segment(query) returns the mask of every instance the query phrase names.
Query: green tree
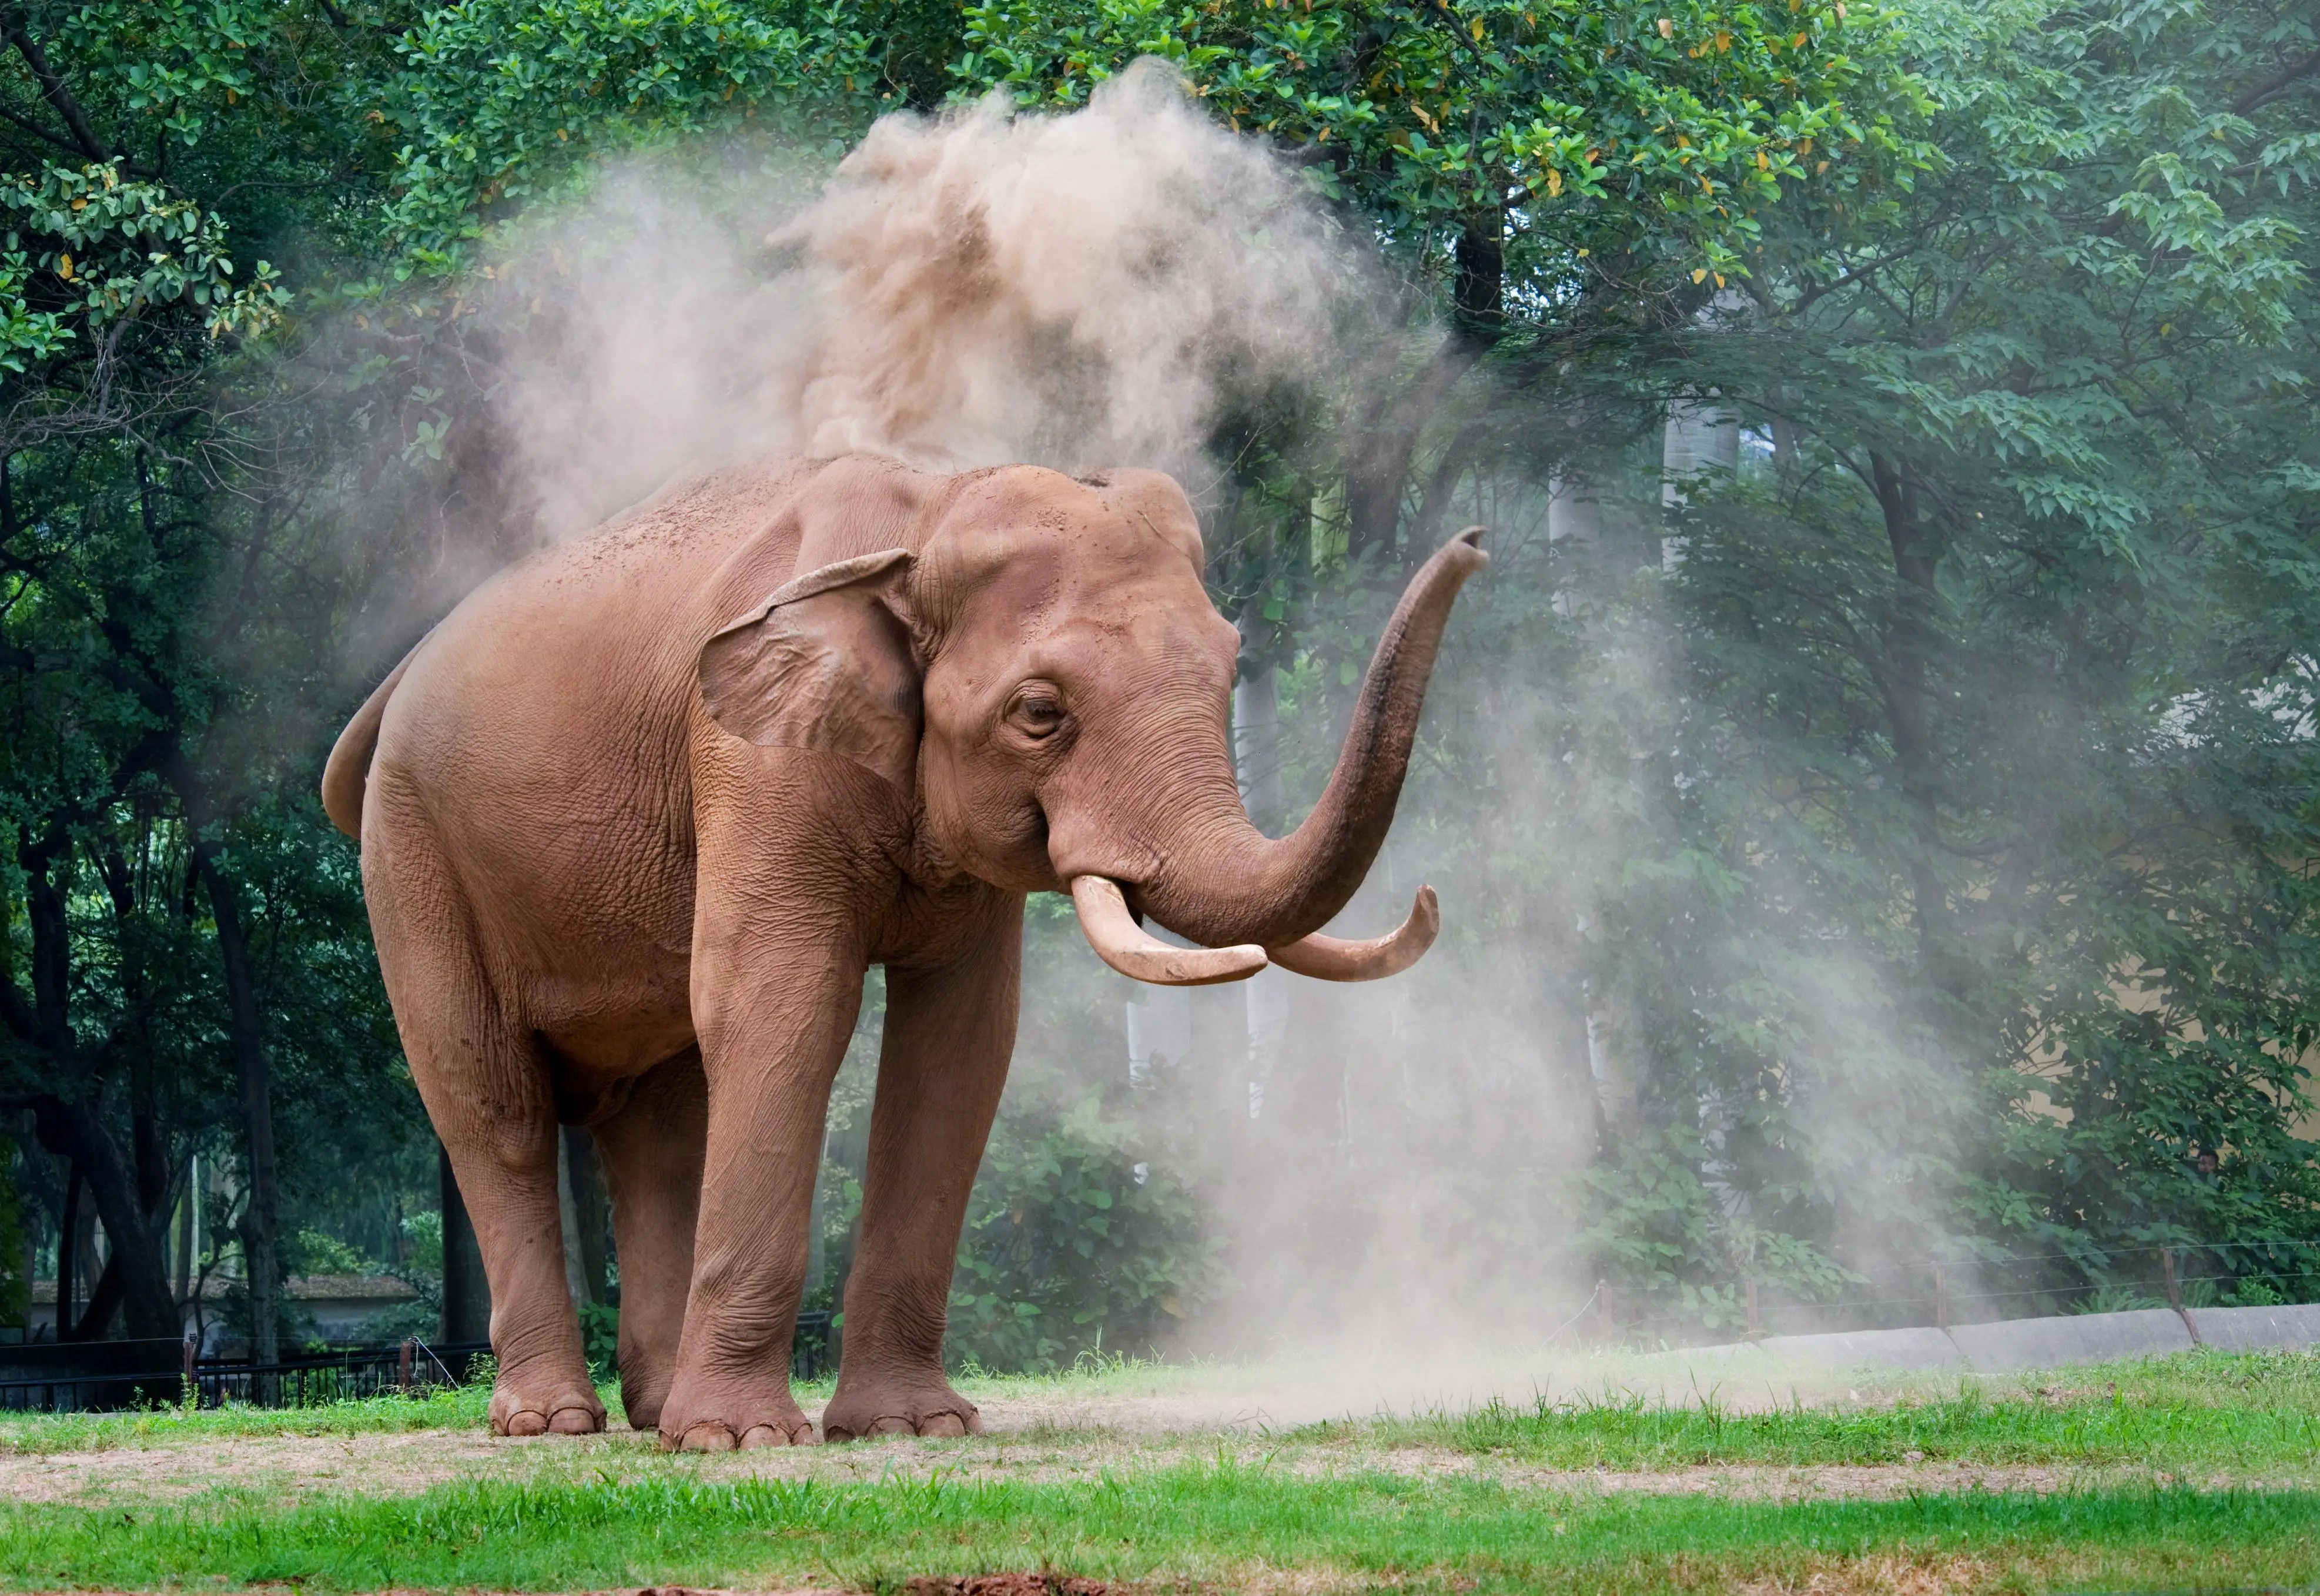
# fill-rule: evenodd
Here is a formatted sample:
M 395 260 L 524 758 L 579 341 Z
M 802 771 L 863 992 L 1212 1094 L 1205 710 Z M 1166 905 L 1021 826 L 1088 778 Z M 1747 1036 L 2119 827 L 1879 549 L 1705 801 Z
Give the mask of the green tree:
M 1664 518 L 1631 489 L 1627 570 L 1666 558 L 1664 573 L 1593 589 L 1597 645 L 1616 659 L 1622 627 L 1654 627 L 1677 692 L 1641 704 L 1609 764 L 1650 776 L 1622 816 L 1618 888 L 1578 907 L 1604 929 L 1586 983 L 1636 1072 L 1594 1170 L 1597 1241 L 1619 1273 L 1685 1312 L 1729 1322 L 1744 1280 L 1772 1280 L 1808 1299 L 1836 1292 L 1835 1257 L 1871 1270 L 1946 1255 L 2023 1306 L 2039 1292 L 2156 1278 L 2159 1247 L 2204 1249 L 2204 1273 L 2312 1282 L 2315 1189 L 2304 1062 L 2313 1040 L 2312 467 L 2305 299 L 2313 233 L 2308 97 L 2320 64 L 2307 23 L 2275 7 L 2034 6 L 1916 12 L 1908 60 L 1938 106 L 1926 130 L 1941 156 L 1910 183 L 1784 197 L 1732 283 L 1661 344 L 1572 369 L 1607 433 L 1703 397 L 1751 437 L 1739 470 L 1690 482 Z M 1622 493 L 1618 459 L 1563 461 Z M 1926 1291 L 1882 1273 L 1855 1296 Z
M 1302 1021 L 1277 1103 L 1391 1100 L 1382 1128 L 1338 1135 L 1317 1202 L 1345 1234 L 1382 1228 L 1399 1167 L 1435 1169 L 1434 1222 L 1606 1274 L 1681 1324 L 1725 1325 L 1754 1280 L 1801 1299 L 1878 1298 L 1895 1258 L 1973 1261 L 2024 1301 L 2134 1283 L 2158 1247 L 2217 1244 L 2194 1268 L 2247 1292 L 2310 1292 L 2315 1204 L 2302 1063 L 2313 1037 L 2313 459 L 2307 312 L 2320 44 L 2301 12 L 2257 0 L 2010 0 L 2002 6 L 1406 0 L 734 5 L 730 1 L 28 0 L 0 8 L 0 1084 L 42 1225 L 95 1207 L 114 1247 L 77 1330 L 173 1334 L 186 1269 L 169 1237 L 197 1151 L 234 1163 L 258 1342 L 273 1344 L 277 1237 L 359 1229 L 391 1256 L 430 1165 L 368 951 L 353 857 L 312 800 L 319 757 L 370 670 L 455 595 L 426 585 L 451 538 L 485 567 L 527 545 L 486 403 L 500 355 L 473 313 L 484 256 L 510 222 L 577 196 L 621 152 L 717 142 L 733 161 L 830 163 L 883 112 L 1002 94 L 1032 109 L 1070 108 L 1140 54 L 1174 59 L 1213 115 L 1292 163 L 1399 295 L 1378 357 L 1332 386 L 1246 396 L 1216 423 L 1229 470 L 1205 511 L 1218 601 L 1245 626 L 1244 679 L 1280 710 L 1279 784 L 1252 799 L 1277 824 L 1314 785 L 1398 578 L 1464 518 L 1496 525 L 1497 567 L 1465 602 L 1394 848 L 1445 883 L 1465 957 L 1429 966 L 1435 1029 Z M 962 1265 L 975 1356 L 1034 1359 L 1153 1333 L 1217 1278 L 1191 1215 L 1223 1202 L 1216 1102 L 1119 1089 L 1109 989 L 1062 980 L 1051 991 L 1057 1052 L 1010 1105 Z M 1732 461 L 1669 481 L 1668 424 Z
M 307 784 L 316 749 L 274 741 L 315 725 L 344 596 L 317 475 L 285 470 L 303 444 L 271 366 L 245 355 L 252 340 L 281 336 L 291 299 L 262 240 L 309 253 L 363 203 L 367 177 L 358 68 L 383 59 L 384 39 L 339 26 L 332 6 L 10 6 L 8 73 L 1 82 L 10 340 L 0 386 L 0 694 L 11 724 L 0 787 L 10 846 L 0 917 L 0 1095 L 64 1166 L 57 1220 L 77 1211 L 84 1187 L 112 1246 L 84 1315 L 61 1334 L 101 1335 L 118 1314 L 132 1335 L 175 1336 L 190 1259 L 171 1260 L 167 1222 L 187 1201 L 192 1154 L 237 1147 L 242 1165 L 240 1223 L 262 1357 L 275 1351 L 276 1119 L 283 1066 L 383 1011 L 367 972 L 352 1010 L 300 999 L 292 1028 L 267 1012 L 330 948 L 271 941 L 287 906 L 267 899 L 248 853 L 273 793 Z M 344 1080 L 349 1061 L 392 1083 L 396 1064 L 376 1026 L 313 1080 Z M 79 1238 L 59 1243 L 59 1276 L 69 1282 Z

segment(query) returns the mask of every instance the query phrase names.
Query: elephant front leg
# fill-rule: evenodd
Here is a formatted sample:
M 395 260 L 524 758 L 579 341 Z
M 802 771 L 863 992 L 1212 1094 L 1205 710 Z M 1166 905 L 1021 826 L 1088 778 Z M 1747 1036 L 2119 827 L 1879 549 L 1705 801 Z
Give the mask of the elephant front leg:
M 663 1447 L 702 1450 L 811 1443 L 813 1428 L 791 1395 L 789 1378 L 792 1341 L 804 1281 L 810 1212 L 829 1090 L 854 1027 L 865 963 L 850 953 L 851 937 L 835 930 L 786 949 L 753 936 L 695 952 L 694 1006 L 708 1087 L 708 1129 L 690 1287 L 674 1381 L 659 1410 L 657 1429 Z
M 832 1441 L 884 1434 L 956 1436 L 983 1431 L 978 1410 L 946 1380 L 943 1359 L 947 1299 L 966 1204 L 1003 1087 L 1016 1033 L 1022 898 L 994 895 L 980 936 L 964 956 L 936 968 L 889 967 L 884 1042 L 872 1121 L 859 1247 L 847 1284 L 842 1360 L 836 1392 L 823 1416 L 824 1434 Z

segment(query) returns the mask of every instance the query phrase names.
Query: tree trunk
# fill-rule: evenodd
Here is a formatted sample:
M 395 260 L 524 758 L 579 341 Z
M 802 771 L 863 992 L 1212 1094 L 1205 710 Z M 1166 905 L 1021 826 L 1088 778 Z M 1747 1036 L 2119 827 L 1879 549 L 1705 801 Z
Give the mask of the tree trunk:
M 171 1174 L 147 1027 L 140 1017 L 116 1036 L 128 1043 L 132 1061 L 129 1071 L 131 1145 L 138 1200 L 145 1220 L 163 1251 L 166 1270 L 169 1245 Z M 134 875 L 118 843 L 107 843 L 97 863 L 112 901 L 122 949 L 120 976 L 124 1004 L 134 1011 L 141 1009 L 148 984 L 139 948 L 138 909 Z
M 1268 832 L 1277 832 L 1286 825 L 1286 806 L 1283 790 L 1276 678 L 1273 667 L 1267 662 L 1248 669 L 1236 685 L 1232 700 L 1236 760 L 1244 801 L 1252 822 Z
M 1916 813 L 1917 845 L 1910 864 L 1913 894 L 1918 910 L 1920 947 L 1927 975 L 1939 988 L 1955 996 L 1970 983 L 1947 897 L 1933 862 L 1939 846 L 1935 763 L 1926 676 L 1932 641 L 1931 611 L 1937 595 L 1937 557 L 1926 546 L 1912 493 L 1903 469 L 1885 455 L 1871 453 L 1871 473 L 1897 574 L 1908 586 L 1883 636 L 1883 667 L 1877 671 L 1887 708 L 1901 787 Z
M 1460 380 L 1504 334 L 1504 211 L 1493 206 L 1469 214 L 1455 249 L 1456 270 L 1452 334 L 1400 392 L 1380 384 L 1381 399 L 1356 431 L 1359 444 L 1348 454 L 1346 481 L 1349 553 L 1393 548 L 1420 440 Z M 1404 552 L 1404 567 L 1414 569 L 1434 552 L 1421 539 Z
M 183 1193 L 176 1213 L 176 1235 L 173 1292 L 182 1305 L 189 1296 L 194 1263 L 194 1237 L 196 1206 L 200 1199 L 198 1185 L 199 1163 L 197 1156 L 189 1163 L 183 1184 Z
M 1397 535 L 1416 451 L 1426 426 L 1446 401 L 1452 390 L 1482 354 L 1482 346 L 1461 336 L 1447 340 L 1400 391 L 1387 390 L 1356 431 L 1357 446 L 1350 450 L 1346 469 L 1349 556 L 1358 558 L 1364 549 L 1391 550 Z M 1432 551 L 1412 549 L 1408 564 L 1416 564 Z
M 443 1277 L 440 1339 L 446 1343 L 481 1342 L 490 1338 L 491 1295 L 472 1221 L 457 1183 L 448 1151 L 441 1151 L 439 1171 L 442 1220 Z
M 105 1338 L 107 1330 L 122 1306 L 125 1293 L 121 1256 L 116 1249 L 99 1273 L 87 1306 L 74 1327 L 71 1339 L 84 1342 Z
M 201 842 L 194 850 L 194 863 L 210 898 L 227 989 L 231 1047 L 237 1071 L 249 1182 L 249 1200 L 242 1226 L 246 1281 L 251 1314 L 252 1358 L 261 1365 L 279 1361 L 279 1273 L 277 1251 L 278 1192 L 270 1087 L 270 1065 L 264 1045 L 261 1019 L 236 892 L 218 862 L 215 845 Z
M 170 1176 L 158 1102 L 150 1069 L 140 1069 L 132 1075 L 132 1147 L 138 1200 L 150 1227 L 159 1235 L 167 1235 Z
M 566 1127 L 562 1132 L 565 1153 L 566 1188 L 570 1199 L 569 1269 L 576 1274 L 575 1301 L 602 1304 L 609 1301 L 608 1236 L 610 1202 L 607 1185 L 593 1134 L 582 1127 Z
M 79 1175 L 111 1244 L 116 1283 L 132 1337 L 164 1338 L 178 1334 L 176 1304 L 169 1292 L 163 1250 L 146 1213 L 133 1168 L 89 1100 L 63 1093 L 92 1092 L 70 1017 L 70 948 L 67 882 L 59 879 L 60 867 L 70 855 L 71 838 L 59 820 L 37 842 L 19 833 L 17 854 L 26 882 L 33 1000 L 30 1016 L 10 1005 L 9 1028 L 45 1056 L 44 1071 L 62 1087 L 18 1102 L 33 1111 L 36 1138 L 47 1150 L 68 1157 Z M 64 1277 L 68 1272 L 59 1257 L 59 1338 L 73 1331 Z
M 81 1205 L 84 1183 L 79 1161 L 71 1159 L 60 1213 L 56 1275 L 55 1338 L 60 1341 L 69 1338 L 69 1330 L 76 1321 L 76 1302 L 79 1283 L 77 1265 L 81 1223 Z
M 141 1208 L 129 1164 L 93 1106 L 45 1093 L 32 1102 L 41 1145 L 68 1156 L 80 1174 L 97 1219 L 102 1220 L 112 1253 L 106 1274 L 113 1277 L 131 1337 L 166 1339 L 179 1334 L 176 1303 L 170 1293 L 162 1244 Z M 70 1325 L 60 1260 L 59 1335 L 64 1339 Z M 78 1211 L 68 1192 L 68 1207 Z

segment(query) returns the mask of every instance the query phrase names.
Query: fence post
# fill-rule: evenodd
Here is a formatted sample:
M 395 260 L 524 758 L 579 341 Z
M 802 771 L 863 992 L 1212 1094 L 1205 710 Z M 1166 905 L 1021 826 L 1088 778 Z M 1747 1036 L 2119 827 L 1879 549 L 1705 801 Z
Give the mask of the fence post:
M 1757 1280 L 1752 1277 L 1745 1282 L 1746 1335 L 1753 1339 L 1761 1335 L 1758 1285 Z
M 200 1341 L 196 1334 L 187 1333 L 183 1339 L 182 1365 L 185 1393 L 195 1407 L 200 1405 L 197 1366 Z
M 1598 1281 L 1598 1319 L 1600 1338 L 1607 1346 L 1616 1338 L 1616 1321 L 1614 1303 L 1614 1287 L 1607 1281 Z
M 402 1341 L 399 1351 L 397 1391 L 407 1396 L 412 1384 L 415 1342 L 415 1338 L 406 1337 Z
M 2167 1247 L 2160 1249 L 2162 1265 L 2166 1294 L 2170 1307 L 2180 1313 L 2183 1310 L 2174 1248 Z
M 1945 1268 L 1939 1264 L 1934 1266 L 1935 1286 L 1935 1299 L 1936 1328 L 1946 1330 L 1948 1327 L 1949 1307 Z

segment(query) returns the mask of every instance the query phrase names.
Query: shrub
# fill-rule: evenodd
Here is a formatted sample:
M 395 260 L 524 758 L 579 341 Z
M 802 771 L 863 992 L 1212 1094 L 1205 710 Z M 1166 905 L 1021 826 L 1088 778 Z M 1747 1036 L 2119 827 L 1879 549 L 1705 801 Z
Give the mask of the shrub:
M 947 1353 L 952 1361 L 997 1369 L 1047 1371 L 1070 1363 L 1084 1351 L 1151 1348 L 1210 1295 L 1217 1243 L 1203 1238 L 1194 1203 L 1174 1182 L 1133 1159 L 1119 1126 L 1101 1118 L 1099 1094 L 1091 1093 L 1055 1121 L 1022 1116 L 1003 1120 L 995 1131 L 970 1204 L 951 1298 Z

